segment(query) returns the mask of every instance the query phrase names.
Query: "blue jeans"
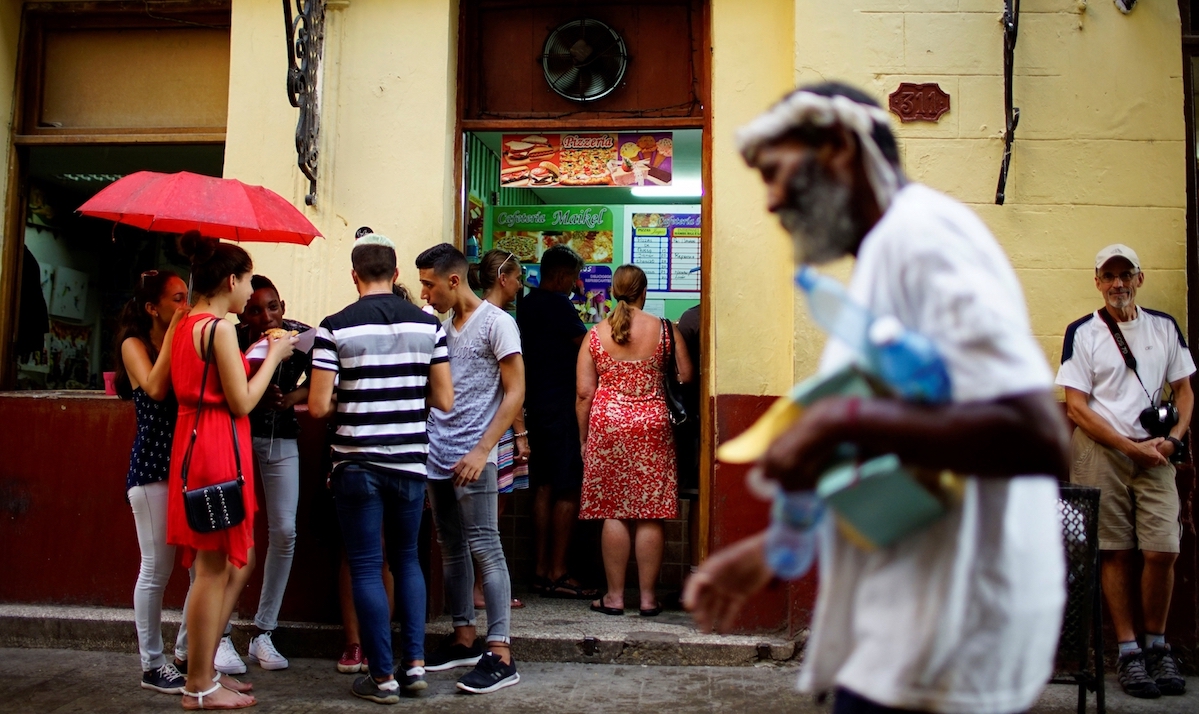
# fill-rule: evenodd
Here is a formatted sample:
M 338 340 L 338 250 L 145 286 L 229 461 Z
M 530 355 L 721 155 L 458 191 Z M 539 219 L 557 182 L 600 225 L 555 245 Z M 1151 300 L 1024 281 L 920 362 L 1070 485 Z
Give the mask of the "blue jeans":
M 511 583 L 498 529 L 497 474 L 496 464 L 487 464 L 477 480 L 463 488 L 455 487 L 450 479 L 428 481 L 430 499 L 434 512 L 438 541 L 441 547 L 445 587 L 454 627 L 473 626 L 476 622 L 473 601 L 474 572 L 472 561 L 478 562 L 481 570 L 488 625 L 487 643 L 510 644 Z M 438 475 L 437 468 L 429 465 L 430 476 Z
M 351 574 L 354 602 L 359 622 L 363 648 L 369 660 L 370 674 L 377 679 L 392 676 L 394 669 L 388 602 L 381 575 L 383 562 L 383 540 L 387 548 L 389 565 L 395 581 L 395 605 L 401 624 L 402 662 L 424 659 L 426 591 L 418 556 L 417 543 L 424 503 L 425 483 L 419 480 L 381 474 L 352 465 L 342 469 L 331 481 Z

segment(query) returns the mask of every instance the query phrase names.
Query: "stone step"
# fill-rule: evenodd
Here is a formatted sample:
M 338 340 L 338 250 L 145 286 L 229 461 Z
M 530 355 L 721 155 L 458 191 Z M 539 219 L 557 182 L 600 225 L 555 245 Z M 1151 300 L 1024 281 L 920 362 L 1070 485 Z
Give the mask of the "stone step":
M 666 611 L 654 618 L 641 618 L 634 609 L 621 618 L 589 612 L 586 602 L 530 598 L 525 608 L 512 611 L 512 648 L 518 659 L 532 662 L 720 666 L 744 666 L 797 659 L 807 632 L 793 640 L 775 636 L 759 636 L 699 634 L 686 613 Z M 46 605 L 0 604 L 0 647 L 56 648 L 100 651 L 137 652 L 133 609 Z M 341 625 L 317 623 L 281 622 L 273 638 L 277 648 L 286 656 L 336 659 L 344 644 Z M 453 630 L 449 618 L 443 616 L 426 625 L 426 652 Z M 239 652 L 245 653 L 253 626 L 251 620 L 234 619 L 233 640 Z M 182 613 L 168 610 L 163 612 L 163 636 L 171 652 Z M 479 610 L 479 633 L 485 632 L 485 615 Z

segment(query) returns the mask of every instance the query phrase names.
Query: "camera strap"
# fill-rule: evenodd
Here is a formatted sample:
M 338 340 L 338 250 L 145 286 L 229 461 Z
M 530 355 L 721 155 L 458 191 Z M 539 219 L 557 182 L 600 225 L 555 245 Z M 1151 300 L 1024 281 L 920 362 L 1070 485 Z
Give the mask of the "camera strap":
M 1127 367 L 1133 372 L 1146 395 L 1149 400 L 1151 406 L 1156 406 L 1153 398 L 1148 391 L 1141 378 L 1137 369 L 1137 361 L 1120 329 L 1116 320 L 1104 307 L 1098 311 L 1101 318 L 1107 326 L 1116 344 Z

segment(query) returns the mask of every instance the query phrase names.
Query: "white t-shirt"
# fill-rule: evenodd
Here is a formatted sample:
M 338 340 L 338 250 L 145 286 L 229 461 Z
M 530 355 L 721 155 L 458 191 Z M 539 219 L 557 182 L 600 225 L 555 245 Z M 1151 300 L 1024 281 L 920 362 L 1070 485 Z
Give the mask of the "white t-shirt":
M 1055 480 L 1045 475 L 1009 479 L 967 477 L 963 502 L 929 527 L 887 548 L 867 553 L 845 540 L 827 518 L 821 547 L 819 596 L 799 686 L 816 692 L 839 685 L 886 706 L 940 712 L 1003 714 L 1029 709 L 1050 677 L 1065 599 L 1065 566 Z M 955 403 L 968 403 L 1051 389 L 1052 374 L 1031 332 L 1021 286 L 1003 253 L 984 224 L 964 205 L 924 186 L 910 183 L 898 193 L 891 207 L 863 241 L 849 288 L 850 295 L 877 315 L 891 315 L 934 342 L 947 363 Z M 850 351 L 833 339 L 824 352 L 821 370 L 835 369 L 854 359 Z
M 1149 436 L 1138 420 L 1139 414 L 1150 405 L 1149 395 L 1154 396 L 1154 403 L 1160 403 L 1160 390 L 1163 384 L 1187 377 L 1197 370 L 1178 325 L 1170 315 L 1137 307 L 1137 316 L 1131 321 L 1117 323 L 1135 358 L 1144 388 L 1125 363 L 1111 332 L 1097 311 L 1071 324 L 1067 329 L 1063 343 L 1062 360 L 1056 379 L 1058 385 L 1075 389 L 1088 394 L 1088 405 L 1120 434 L 1131 439 L 1143 439 Z
M 450 412 L 430 408 L 428 431 L 429 438 L 428 479 L 435 480 L 450 478 L 454 464 L 477 445 L 498 411 L 504 395 L 499 362 L 508 356 L 521 353 L 521 337 L 515 321 L 509 314 L 487 301 L 482 301 L 459 330 L 453 325 L 453 314 L 443 323 L 445 331 L 454 390 L 454 405 Z M 494 446 L 488 455 L 488 463 L 497 463 L 498 450 Z

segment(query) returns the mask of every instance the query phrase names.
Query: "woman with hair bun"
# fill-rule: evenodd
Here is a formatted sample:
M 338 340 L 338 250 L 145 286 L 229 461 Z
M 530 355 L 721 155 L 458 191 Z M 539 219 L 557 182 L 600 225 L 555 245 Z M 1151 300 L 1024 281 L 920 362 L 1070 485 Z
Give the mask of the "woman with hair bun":
M 608 592 L 591 604 L 591 610 L 610 615 L 623 615 L 625 576 L 633 527 L 640 594 L 639 614 L 648 618 L 662 612 L 655 593 L 663 552 L 663 519 L 677 516 L 677 467 L 673 433 L 664 390 L 665 361 L 673 345 L 679 382 L 691 381 L 692 365 L 678 330 L 668 321 L 643 312 L 648 282 L 644 270 L 632 264 L 619 267 L 613 275 L 612 294 L 617 304 L 607 318 L 589 332 L 586 349 L 580 351 L 577 367 L 577 416 L 585 465 L 579 519 L 604 519 L 601 543 Z
M 240 350 L 234 325 L 223 318 L 229 313 L 241 314 L 253 290 L 251 257 L 241 247 L 188 233 L 179 238 L 180 252 L 191 259 L 193 292 L 198 296 L 190 315 L 180 322 L 173 341 L 171 380 L 179 405 L 171 458 L 170 487 L 171 498 L 168 507 L 167 542 L 182 548 L 184 566 L 195 565 L 195 577 L 189 596 L 187 623 L 191 643 L 183 709 L 235 709 L 255 705 L 250 685 L 214 673 L 213 658 L 226 623 L 254 565 L 253 524 L 256 509 L 251 435 L 248 415 L 264 394 L 276 367 L 293 352 L 296 337 L 271 338 L 267 358 L 253 378 L 248 378 L 249 365 Z M 194 429 L 196 434 L 188 475 L 188 490 L 234 480 L 241 469 L 245 519 L 231 528 L 203 534 L 191 530 L 184 510 L 182 464 Z M 206 363 L 209 371 L 201 395 Z
M 168 694 L 180 694 L 185 678 L 165 656 L 160 622 L 163 594 L 173 569 L 176 548 L 167 544 L 168 476 L 177 405 L 170 384 L 171 343 L 179 321 L 188 314 L 186 285 L 174 272 L 152 270 L 141 274 L 134 296 L 126 303 L 119 317 L 115 342 L 118 396 L 134 401 L 136 429 L 126 480 L 127 500 L 133 512 L 141 558 L 140 569 L 134 592 L 134 611 L 142 671 L 141 687 Z M 186 640 L 186 624 L 178 631 L 177 652 Z

